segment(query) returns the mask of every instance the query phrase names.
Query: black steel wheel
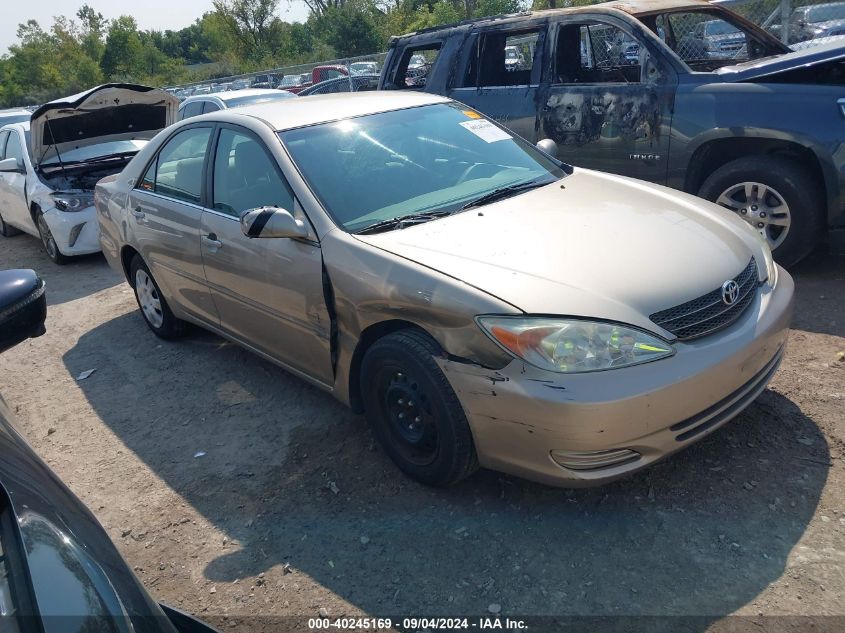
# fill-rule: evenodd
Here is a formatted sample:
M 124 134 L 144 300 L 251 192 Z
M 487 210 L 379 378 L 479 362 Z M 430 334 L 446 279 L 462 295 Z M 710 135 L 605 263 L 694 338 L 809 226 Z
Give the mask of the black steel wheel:
M 454 484 L 474 472 L 478 467 L 471 431 L 457 396 L 433 358 L 441 352 L 437 343 L 421 331 L 409 329 L 393 333 L 375 342 L 365 354 L 361 368 L 361 386 L 367 415 L 376 436 L 388 454 L 401 470 L 413 478 L 428 485 L 443 486 Z

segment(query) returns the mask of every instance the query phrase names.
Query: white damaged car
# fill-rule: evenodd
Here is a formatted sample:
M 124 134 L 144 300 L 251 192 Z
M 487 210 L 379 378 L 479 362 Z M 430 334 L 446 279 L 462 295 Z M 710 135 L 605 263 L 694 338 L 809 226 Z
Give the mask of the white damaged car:
M 9 237 L 24 232 L 40 238 L 49 257 L 58 264 L 64 264 L 70 257 L 101 251 L 93 201 L 94 185 L 103 177 L 119 173 L 129 161 L 156 133 L 177 119 L 179 100 L 163 90 L 133 84 L 108 84 L 45 104 L 33 112 L 29 121 L 8 124 L 0 128 L 0 236 Z

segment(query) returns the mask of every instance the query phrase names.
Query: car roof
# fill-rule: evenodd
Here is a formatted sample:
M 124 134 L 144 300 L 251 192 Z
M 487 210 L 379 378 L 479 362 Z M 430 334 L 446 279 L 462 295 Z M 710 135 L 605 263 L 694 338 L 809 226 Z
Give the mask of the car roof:
M 212 119 L 222 119 L 250 117 L 262 120 L 278 131 L 286 130 L 353 117 L 438 103 L 447 103 L 451 100 L 441 96 L 426 93 L 402 91 L 370 91 L 368 92 L 339 93 L 301 97 L 269 103 L 243 106 L 229 111 L 203 115 L 191 120 Z

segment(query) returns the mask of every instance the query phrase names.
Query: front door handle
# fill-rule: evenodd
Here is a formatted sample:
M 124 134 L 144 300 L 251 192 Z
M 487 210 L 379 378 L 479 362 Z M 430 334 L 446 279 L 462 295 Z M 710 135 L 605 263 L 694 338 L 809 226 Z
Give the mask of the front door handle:
M 140 206 L 136 207 L 132 210 L 132 212 L 133 216 L 137 219 L 141 219 L 145 218 L 145 214 Z
M 210 248 L 217 249 L 221 248 L 224 244 L 218 240 L 216 234 L 212 233 L 202 237 L 203 243 Z

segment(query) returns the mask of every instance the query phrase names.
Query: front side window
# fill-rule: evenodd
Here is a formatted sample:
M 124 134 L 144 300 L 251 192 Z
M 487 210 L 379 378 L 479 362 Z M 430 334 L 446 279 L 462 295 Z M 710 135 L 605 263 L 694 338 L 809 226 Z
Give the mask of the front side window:
M 183 201 L 199 204 L 201 198 L 203 166 L 212 130 L 210 127 L 197 127 L 181 131 L 171 138 L 160 151 L 157 157 L 149 166 L 139 185 L 140 189 L 157 193 Z
M 645 47 L 627 33 L 614 25 L 596 22 L 587 24 L 562 24 L 559 29 L 556 42 L 554 68 L 554 83 L 583 83 L 587 84 L 608 83 L 640 83 L 643 65 L 647 67 L 649 56 Z
M 10 131 L 8 140 L 6 144 L 5 155 L 5 159 L 15 158 L 19 166 L 24 166 L 24 161 L 23 152 L 19 136 L 15 131 Z
M 225 128 L 220 133 L 215 156 L 213 190 L 213 209 L 237 217 L 244 211 L 267 206 L 273 206 L 294 212 L 293 195 L 287 183 L 281 175 L 275 161 L 259 140 L 249 134 Z
M 189 118 L 200 115 L 203 109 L 203 100 L 198 100 L 187 103 L 182 109 L 180 113 L 180 120 Z
M 380 222 L 419 213 L 448 213 L 460 211 L 467 204 L 503 188 L 531 186 L 549 183 L 564 176 L 564 169 L 526 142 L 462 105 L 450 103 L 386 112 L 281 132 L 280 137 L 307 181 L 336 223 L 351 232 L 361 231 Z
M 5 148 L 7 140 L 9 133 L 8 131 L 0 132 L 0 160 L 3 160 L 5 157 Z

